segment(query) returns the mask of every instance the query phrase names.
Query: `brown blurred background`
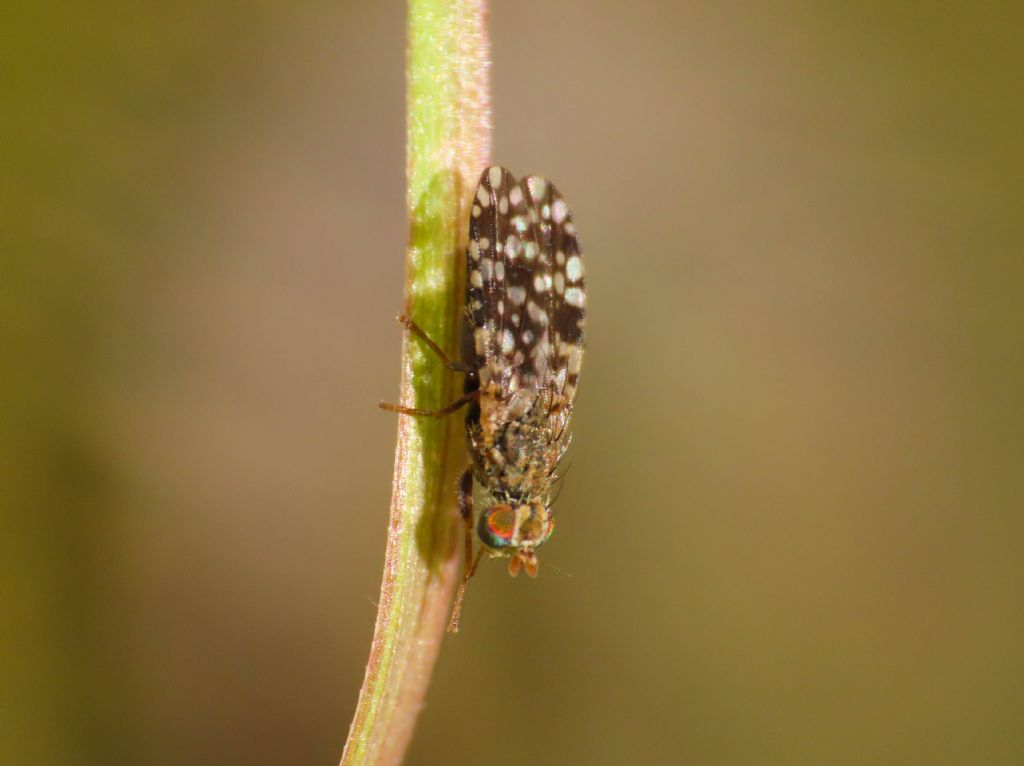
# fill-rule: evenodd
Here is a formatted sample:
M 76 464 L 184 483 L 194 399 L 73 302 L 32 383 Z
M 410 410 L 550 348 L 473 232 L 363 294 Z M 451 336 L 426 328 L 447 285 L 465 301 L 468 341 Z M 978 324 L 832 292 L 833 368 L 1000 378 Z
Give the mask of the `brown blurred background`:
M 555 179 L 573 206 L 589 261 L 589 344 L 559 522 L 538 581 L 509 580 L 500 565 L 485 566 L 468 599 L 462 634 L 446 643 L 409 760 L 413 764 L 1024 764 L 1024 310 L 1024 12 L 1019 4 L 560 2 L 493 3 L 495 161 Z M 174 4 L 15 2 L 5 9 L 0 64 L 0 501 L 3 511 L 0 568 L 0 760 L 5 764 L 335 764 L 344 743 L 372 633 L 384 543 L 395 421 L 373 405 L 397 392 L 404 234 L 403 9 L 399 3 L 188 2 Z

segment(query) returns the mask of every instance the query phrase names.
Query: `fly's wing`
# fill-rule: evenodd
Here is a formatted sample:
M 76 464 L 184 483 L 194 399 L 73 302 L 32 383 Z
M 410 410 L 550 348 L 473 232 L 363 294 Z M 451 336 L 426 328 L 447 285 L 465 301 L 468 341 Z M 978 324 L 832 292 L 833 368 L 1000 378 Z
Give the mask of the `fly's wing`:
M 482 386 L 494 380 L 506 394 L 531 385 L 520 373 L 527 368 L 530 336 L 524 334 L 528 323 L 525 315 L 529 269 L 526 264 L 535 260 L 539 251 L 536 228 L 531 222 L 526 196 L 510 172 L 498 165 L 483 170 L 471 208 L 469 232 L 467 297 L 473 340 L 473 362 Z
M 528 279 L 519 279 L 527 286 L 526 303 L 527 331 L 537 338 L 531 350 L 532 370 L 537 388 L 546 388 L 561 396 L 564 405 L 571 405 L 575 394 L 582 363 L 585 317 L 585 287 L 580 245 L 571 213 L 566 202 L 553 184 L 540 176 L 528 176 L 521 181 L 519 188 L 526 199 L 530 226 L 537 248 L 536 258 L 530 259 Z

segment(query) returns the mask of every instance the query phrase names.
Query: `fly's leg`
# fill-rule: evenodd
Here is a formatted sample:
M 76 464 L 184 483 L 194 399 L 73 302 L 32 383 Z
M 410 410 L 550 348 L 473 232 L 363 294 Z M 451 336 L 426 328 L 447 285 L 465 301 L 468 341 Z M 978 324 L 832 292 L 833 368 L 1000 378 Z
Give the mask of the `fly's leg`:
M 473 480 L 473 472 L 472 467 L 467 467 L 460 479 L 458 493 L 458 503 L 460 516 L 464 527 L 464 572 L 469 572 L 473 567 L 472 561 L 473 557 L 473 500 L 472 496 Z
M 458 591 L 449 623 L 446 630 L 450 633 L 457 633 L 459 630 L 459 626 L 461 615 L 461 611 L 467 584 L 469 579 L 475 572 L 483 553 L 483 548 L 480 548 L 472 561 L 472 565 L 465 575 Z
M 439 345 L 428 336 L 424 330 L 411 319 L 408 315 L 402 314 L 397 318 L 400 323 L 412 333 L 422 340 L 441 360 L 450 370 L 466 374 L 473 374 L 473 368 L 463 362 L 451 359 Z
M 479 390 L 475 390 L 466 394 L 444 407 L 436 410 L 414 408 L 397 405 L 385 402 L 379 402 L 378 407 L 383 410 L 409 415 L 441 418 L 454 412 L 466 404 L 479 398 L 480 394 Z
M 462 581 L 456 596 L 450 620 L 447 628 L 448 632 L 454 633 L 458 632 L 461 610 L 467 584 L 475 572 L 484 548 L 480 547 L 475 557 L 473 555 L 473 511 L 472 490 L 473 474 L 470 466 L 463 474 L 460 480 L 458 494 L 459 509 L 464 528 L 465 547 L 464 554 L 464 572 Z
M 462 475 L 459 482 L 458 497 L 459 510 L 464 530 L 464 555 L 463 578 L 456 596 L 447 630 L 453 633 L 458 632 L 461 610 L 467 584 L 475 572 L 484 551 L 482 545 L 474 558 L 473 551 L 473 502 L 472 498 L 473 478 L 472 467 L 468 467 Z M 435 410 L 421 409 L 381 402 L 377 405 L 381 409 L 408 415 L 441 418 L 456 411 L 463 406 L 480 398 L 480 390 L 474 389 L 446 406 Z M 471 366 L 451 359 L 438 344 L 431 339 L 411 318 L 403 314 L 398 317 L 399 322 L 428 346 L 450 370 L 466 374 L 475 379 L 476 372 Z
M 479 398 L 479 390 L 474 390 L 464 395 L 443 408 L 434 410 L 414 408 L 382 402 L 377 405 L 380 409 L 408 415 L 441 418 L 456 411 L 466 404 Z M 411 318 L 403 314 L 398 317 L 398 321 L 427 345 L 441 360 L 450 370 L 473 376 L 475 374 L 472 368 L 464 363 L 451 359 L 438 344 L 431 339 Z

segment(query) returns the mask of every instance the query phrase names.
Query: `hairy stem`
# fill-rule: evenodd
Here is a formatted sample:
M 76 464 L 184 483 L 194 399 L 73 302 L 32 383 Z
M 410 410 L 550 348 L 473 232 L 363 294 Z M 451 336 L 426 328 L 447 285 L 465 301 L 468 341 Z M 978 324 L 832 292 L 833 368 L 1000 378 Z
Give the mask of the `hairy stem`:
M 461 263 L 469 202 L 478 174 L 487 162 L 490 146 L 489 57 L 484 0 L 410 0 L 408 6 L 407 90 L 407 198 L 409 241 L 406 257 L 405 313 L 446 349 L 455 350 L 464 287 Z M 456 481 L 465 461 L 458 418 L 435 419 L 398 416 L 398 435 L 385 563 L 375 630 L 362 688 L 342 760 L 342 766 L 400 764 L 411 737 L 443 636 L 457 572 L 454 535 Z M 401 400 L 407 406 L 430 409 L 445 405 L 459 394 L 454 377 L 420 341 L 407 334 L 402 347 Z

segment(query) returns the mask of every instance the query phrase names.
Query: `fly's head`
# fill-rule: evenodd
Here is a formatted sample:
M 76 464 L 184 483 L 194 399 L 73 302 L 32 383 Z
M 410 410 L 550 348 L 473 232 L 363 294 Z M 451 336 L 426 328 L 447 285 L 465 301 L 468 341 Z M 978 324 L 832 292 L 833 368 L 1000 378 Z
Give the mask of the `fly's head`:
M 536 549 L 550 537 L 554 529 L 554 519 L 551 510 L 539 500 L 519 504 L 499 503 L 488 508 L 481 513 L 477 527 L 478 536 L 485 547 L 492 555 L 509 557 L 509 574 L 515 577 L 522 568 L 531 577 L 537 577 L 539 563 L 536 556 Z

